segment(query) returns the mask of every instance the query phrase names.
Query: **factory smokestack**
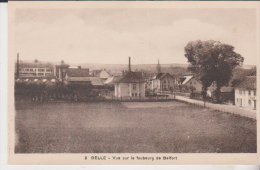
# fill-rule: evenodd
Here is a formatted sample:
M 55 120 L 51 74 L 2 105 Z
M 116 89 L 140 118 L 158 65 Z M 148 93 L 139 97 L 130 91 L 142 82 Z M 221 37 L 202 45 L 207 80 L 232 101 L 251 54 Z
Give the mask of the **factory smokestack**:
M 128 69 L 130 73 L 131 71 L 131 57 L 129 57 L 129 68 Z
M 19 77 L 19 53 L 17 53 L 17 63 L 16 68 L 17 66 L 16 70 L 17 68 L 16 72 L 16 75 L 18 79 Z

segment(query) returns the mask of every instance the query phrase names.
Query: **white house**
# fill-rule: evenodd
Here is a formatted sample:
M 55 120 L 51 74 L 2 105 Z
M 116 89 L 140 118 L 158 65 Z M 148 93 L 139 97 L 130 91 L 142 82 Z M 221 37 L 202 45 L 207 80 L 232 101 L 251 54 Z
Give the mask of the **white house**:
M 116 83 L 115 81 L 115 97 L 120 98 L 127 98 L 125 99 L 134 98 L 132 99 L 138 98 L 136 99 L 145 97 L 145 82 L 143 78 L 143 76 L 141 72 L 135 72 L 131 71 L 130 60 L 130 56 L 129 59 L 129 68 L 128 72 L 123 75 Z
M 256 109 L 256 102 L 257 98 L 256 89 L 256 76 L 247 76 L 242 82 L 235 87 L 235 105 L 239 107 L 242 107 L 252 109 Z

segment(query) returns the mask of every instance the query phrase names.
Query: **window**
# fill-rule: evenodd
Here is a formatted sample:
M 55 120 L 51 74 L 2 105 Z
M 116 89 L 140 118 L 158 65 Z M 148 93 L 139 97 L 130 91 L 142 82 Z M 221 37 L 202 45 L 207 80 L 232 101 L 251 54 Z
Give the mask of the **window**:
M 256 96 L 256 90 L 252 91 L 254 92 L 254 96 Z
M 39 72 L 44 72 L 44 69 L 38 69 Z
M 163 84 L 163 89 L 166 89 L 166 84 Z
M 248 94 L 251 95 L 251 90 L 249 90 Z
M 136 84 L 132 84 L 133 90 L 136 90 Z
M 132 93 L 132 97 L 134 97 L 138 95 L 137 93 Z
M 248 105 L 251 105 L 251 100 L 248 100 Z

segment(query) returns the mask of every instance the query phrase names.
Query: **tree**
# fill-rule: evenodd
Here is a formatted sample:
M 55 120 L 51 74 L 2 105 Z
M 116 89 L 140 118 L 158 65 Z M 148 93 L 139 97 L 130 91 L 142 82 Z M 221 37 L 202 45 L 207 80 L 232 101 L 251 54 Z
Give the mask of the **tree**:
M 242 56 L 234 51 L 234 47 L 228 44 L 225 44 L 218 41 L 210 40 L 206 41 L 202 41 L 198 40 L 199 41 L 193 41 L 188 43 L 185 48 L 185 56 L 190 64 L 188 69 L 193 73 L 197 79 L 201 81 L 202 85 L 202 95 L 204 100 L 206 100 L 207 90 L 210 85 L 214 82 L 216 85 L 216 98 L 217 102 L 220 102 L 220 91 L 221 87 L 228 84 L 232 76 L 232 72 L 235 67 L 243 63 L 244 59 Z

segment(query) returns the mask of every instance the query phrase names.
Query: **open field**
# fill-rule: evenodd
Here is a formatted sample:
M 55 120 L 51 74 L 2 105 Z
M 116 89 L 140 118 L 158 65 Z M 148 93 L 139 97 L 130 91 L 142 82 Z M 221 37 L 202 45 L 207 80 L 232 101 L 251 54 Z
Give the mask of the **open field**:
M 171 101 L 167 107 L 167 102 L 146 103 L 144 108 L 140 103 L 136 103 L 127 104 L 102 102 L 98 103 L 68 103 L 64 102 L 48 103 L 39 104 L 39 103 L 22 102 L 16 103 L 16 144 L 15 151 L 18 153 L 194 153 L 198 152 L 203 153 L 209 153 L 220 152 L 224 153 L 241 152 L 256 152 L 256 122 L 255 120 L 231 114 L 224 113 L 184 103 Z

